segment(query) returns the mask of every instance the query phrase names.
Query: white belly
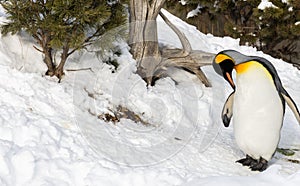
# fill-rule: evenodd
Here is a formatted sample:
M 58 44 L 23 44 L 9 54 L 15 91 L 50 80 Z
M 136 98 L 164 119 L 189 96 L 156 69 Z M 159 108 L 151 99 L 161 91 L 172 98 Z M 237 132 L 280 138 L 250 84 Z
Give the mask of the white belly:
M 277 147 L 280 137 L 280 132 L 282 124 L 283 114 L 283 106 L 281 100 L 274 84 L 263 70 L 259 69 L 252 69 L 241 74 L 237 74 L 236 83 L 236 90 L 233 107 L 233 122 L 236 141 L 241 150 L 245 153 L 256 159 L 263 158 L 267 160 L 270 160 Z

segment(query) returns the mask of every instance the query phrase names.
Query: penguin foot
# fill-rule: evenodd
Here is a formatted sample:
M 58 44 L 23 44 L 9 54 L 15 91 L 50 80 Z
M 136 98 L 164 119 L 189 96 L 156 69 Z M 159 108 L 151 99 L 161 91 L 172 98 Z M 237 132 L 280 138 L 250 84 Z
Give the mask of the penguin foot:
M 244 166 L 250 166 L 251 167 L 258 164 L 259 162 L 248 155 L 245 156 L 247 157 L 236 161 L 236 163 L 240 163 Z
M 258 171 L 262 172 L 262 171 L 266 170 L 266 169 L 268 165 L 268 161 L 264 159 L 261 157 L 257 163 L 253 165 L 250 165 L 250 169 L 253 171 Z

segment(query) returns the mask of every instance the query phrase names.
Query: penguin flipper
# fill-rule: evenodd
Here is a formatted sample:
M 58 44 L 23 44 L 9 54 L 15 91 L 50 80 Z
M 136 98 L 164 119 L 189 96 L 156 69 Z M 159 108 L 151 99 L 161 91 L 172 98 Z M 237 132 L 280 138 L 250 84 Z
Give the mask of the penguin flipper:
M 287 102 L 288 105 L 293 112 L 299 124 L 300 124 L 300 114 L 298 109 L 295 103 L 291 97 L 290 98 L 289 93 L 288 95 L 286 91 L 285 93 L 282 92 L 281 94 L 286 102 Z
M 229 126 L 231 118 L 232 118 L 233 112 L 233 107 L 234 93 L 236 92 L 232 92 L 228 97 L 223 107 L 222 114 L 221 116 L 224 126 L 227 127 Z

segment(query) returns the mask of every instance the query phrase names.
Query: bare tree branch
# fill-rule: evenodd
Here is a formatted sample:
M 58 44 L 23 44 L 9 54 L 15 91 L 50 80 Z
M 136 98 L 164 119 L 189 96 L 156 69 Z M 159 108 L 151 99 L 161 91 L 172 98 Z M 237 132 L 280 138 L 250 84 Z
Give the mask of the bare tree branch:
M 179 55 L 181 56 L 185 56 L 189 55 L 189 54 L 192 50 L 192 48 L 187 38 L 176 26 L 172 24 L 170 20 L 161 12 L 163 11 L 160 11 L 159 14 L 165 22 L 176 34 L 180 40 L 181 43 L 183 48 L 183 53 Z
M 34 45 L 33 44 L 33 48 L 42 53 L 44 53 L 44 51 L 38 48 Z
M 153 16 L 156 18 L 158 15 L 160 11 L 166 0 L 154 0 L 150 6 L 150 11 L 151 11 Z

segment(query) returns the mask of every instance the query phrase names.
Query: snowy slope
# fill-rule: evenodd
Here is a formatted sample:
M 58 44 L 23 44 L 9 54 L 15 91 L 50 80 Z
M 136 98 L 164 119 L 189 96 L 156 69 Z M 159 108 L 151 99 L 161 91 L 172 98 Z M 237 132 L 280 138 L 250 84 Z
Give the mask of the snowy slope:
M 159 80 L 156 86 L 147 89 L 140 77 L 135 74 L 135 62 L 132 58 L 125 43 L 118 43 L 123 53 L 117 58 L 121 65 L 116 73 L 112 73 L 110 66 L 100 62 L 93 53 L 78 53 L 69 60 L 66 69 L 90 68 L 93 70 L 77 71 L 67 71 L 62 83 L 58 84 L 56 79 L 42 76 L 45 70 L 40 54 L 32 48 L 33 42 L 27 37 L 10 36 L 1 38 L 0 47 L 0 124 L 0 185 L 139 185 L 283 185 L 298 185 L 300 181 L 300 165 L 287 159 L 300 160 L 300 151 L 290 157 L 276 153 L 267 170 L 263 173 L 253 172 L 233 162 L 244 156 L 235 144 L 232 128 L 223 128 L 220 118 L 220 112 L 224 102 L 231 89 L 209 66 L 203 69 L 213 84 L 213 88 L 205 88 L 193 75 L 177 70 L 173 71 L 173 78 L 178 81 L 178 86 L 169 78 Z M 262 56 L 271 61 L 276 67 L 285 87 L 298 105 L 300 104 L 300 72 L 290 65 L 257 51 L 253 48 L 238 45 L 239 41 L 227 37 L 219 38 L 202 34 L 193 27 L 165 12 L 171 21 L 175 24 L 186 34 L 194 49 L 216 53 L 224 49 L 236 49 L 245 54 Z M 103 122 L 96 118 L 98 114 L 109 112 L 118 105 L 122 105 L 140 114 L 142 118 L 154 125 L 146 126 L 123 119 L 117 124 Z M 300 128 L 290 110 L 287 108 L 280 147 L 296 149 L 300 149 Z M 159 39 L 163 44 L 180 48 L 180 43 L 175 34 L 159 19 Z

